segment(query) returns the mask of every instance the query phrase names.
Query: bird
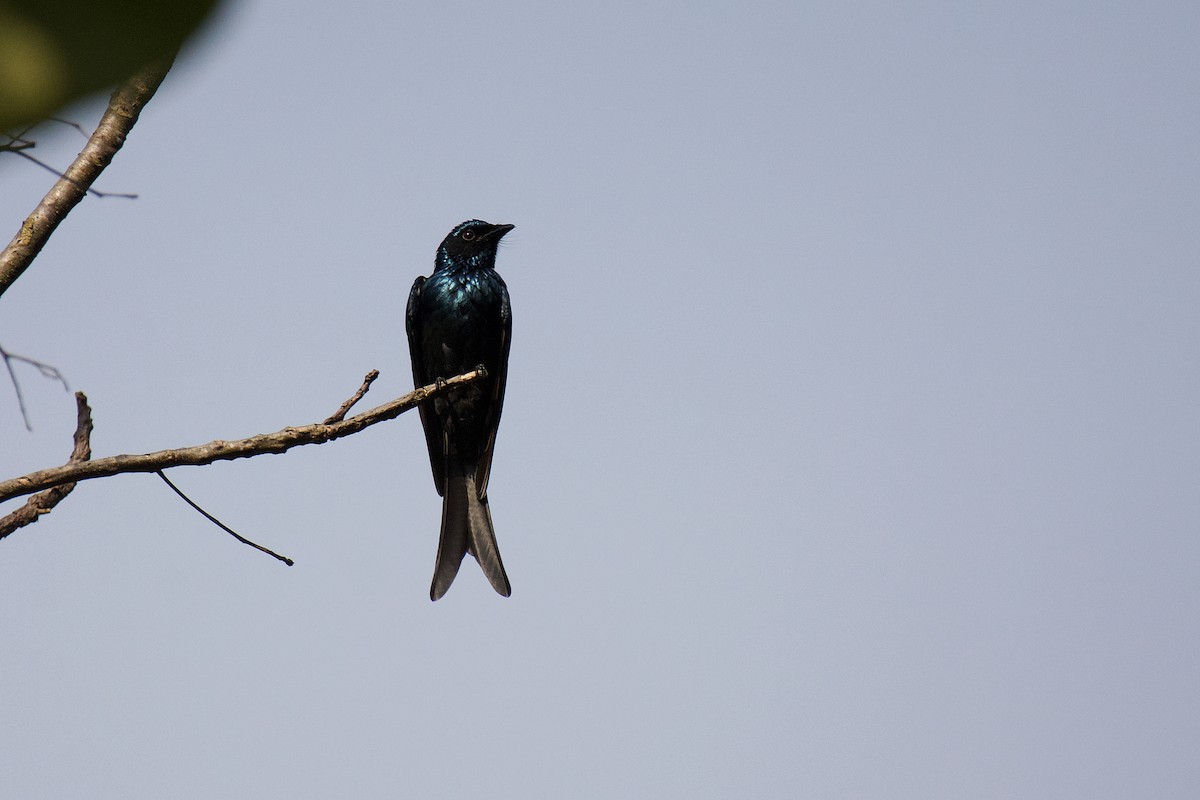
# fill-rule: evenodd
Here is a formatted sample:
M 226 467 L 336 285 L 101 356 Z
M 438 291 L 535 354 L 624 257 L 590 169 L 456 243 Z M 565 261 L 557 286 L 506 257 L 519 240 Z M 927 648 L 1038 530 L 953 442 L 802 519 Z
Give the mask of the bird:
M 516 226 L 472 219 L 455 226 L 438 247 L 433 273 L 415 279 L 407 303 L 406 326 L 415 385 L 419 388 L 475 369 L 482 364 L 487 376 L 419 405 L 435 487 L 443 499 L 440 537 L 430 595 L 432 602 L 444 596 L 456 576 L 467 552 L 474 556 L 494 590 L 507 598 L 512 591 L 498 548 L 488 502 L 487 490 L 504 396 L 511 337 L 511 315 L 508 288 L 494 268 L 499 241 Z

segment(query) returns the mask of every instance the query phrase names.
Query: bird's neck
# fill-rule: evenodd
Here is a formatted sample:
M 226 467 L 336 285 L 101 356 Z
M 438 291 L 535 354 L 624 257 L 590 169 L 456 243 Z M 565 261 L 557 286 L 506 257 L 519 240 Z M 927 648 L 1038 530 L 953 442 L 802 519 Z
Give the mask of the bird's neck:
M 471 274 L 494 269 L 495 259 L 494 254 L 477 254 L 464 258 L 439 258 L 436 268 L 437 271 L 452 274 Z

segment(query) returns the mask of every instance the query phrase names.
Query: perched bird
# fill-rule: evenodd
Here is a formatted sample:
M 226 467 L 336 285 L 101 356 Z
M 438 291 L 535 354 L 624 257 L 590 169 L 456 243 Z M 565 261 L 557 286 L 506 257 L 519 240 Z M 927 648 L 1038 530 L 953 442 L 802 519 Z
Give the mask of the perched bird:
M 515 226 L 470 220 L 455 227 L 438 247 L 433 274 L 415 280 L 407 304 L 406 325 L 415 384 L 419 387 L 485 366 L 487 377 L 422 404 L 419 408 L 435 484 L 443 500 L 440 541 L 430 595 L 435 602 L 447 592 L 466 553 L 473 554 L 496 592 L 509 597 L 511 589 L 496 542 L 486 491 L 505 388 L 511 329 L 509 294 L 504 282 L 494 268 L 499 240 Z

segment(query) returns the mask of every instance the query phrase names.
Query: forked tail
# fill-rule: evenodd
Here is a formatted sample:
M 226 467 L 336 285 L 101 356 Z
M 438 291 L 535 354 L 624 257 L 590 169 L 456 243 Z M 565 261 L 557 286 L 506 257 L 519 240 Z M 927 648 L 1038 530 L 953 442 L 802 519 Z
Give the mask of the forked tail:
M 456 576 L 464 556 L 469 553 L 475 557 L 495 591 L 506 597 L 511 594 L 511 588 L 499 553 L 487 499 L 478 497 L 473 471 L 471 475 L 455 474 L 447 475 L 444 490 L 440 542 L 430 596 L 435 601 L 444 596 Z

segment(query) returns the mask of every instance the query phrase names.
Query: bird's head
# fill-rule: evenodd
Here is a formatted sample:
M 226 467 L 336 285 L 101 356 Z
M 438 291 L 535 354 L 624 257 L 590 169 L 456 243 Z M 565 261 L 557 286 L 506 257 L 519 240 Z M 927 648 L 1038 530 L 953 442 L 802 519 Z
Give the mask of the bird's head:
M 438 268 L 471 268 L 475 269 L 494 268 L 497 247 L 502 237 L 516 226 L 509 224 L 493 224 L 479 220 L 469 220 L 458 225 L 451 231 L 439 246 L 437 264 Z

